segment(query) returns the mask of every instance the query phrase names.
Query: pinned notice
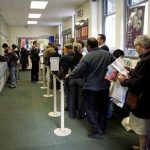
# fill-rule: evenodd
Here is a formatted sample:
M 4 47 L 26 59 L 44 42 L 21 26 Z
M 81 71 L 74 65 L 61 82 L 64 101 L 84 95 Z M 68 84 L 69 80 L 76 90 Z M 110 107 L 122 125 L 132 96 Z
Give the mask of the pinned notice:
M 50 57 L 50 67 L 51 71 L 59 71 L 59 57 Z

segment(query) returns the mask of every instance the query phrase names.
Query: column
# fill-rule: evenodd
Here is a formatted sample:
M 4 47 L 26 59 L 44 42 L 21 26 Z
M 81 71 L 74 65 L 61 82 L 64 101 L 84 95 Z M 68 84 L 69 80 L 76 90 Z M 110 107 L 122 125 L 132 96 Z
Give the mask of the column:
M 126 7 L 127 5 L 125 0 L 116 0 L 116 41 L 115 39 L 116 43 L 116 48 L 119 48 L 124 50 L 126 41 L 126 37 L 125 39 L 126 33 L 125 35 L 126 31 L 126 20 L 125 22 L 126 18 L 126 11 L 127 7 Z
M 95 37 L 96 39 L 97 35 L 97 1 L 93 1 L 89 0 L 90 8 L 89 12 L 90 10 L 90 19 L 92 20 L 89 20 L 89 29 L 90 29 L 89 33 L 89 37 Z
M 104 1 L 102 0 L 97 0 L 97 34 L 98 34 L 104 33 L 105 29 L 104 31 Z

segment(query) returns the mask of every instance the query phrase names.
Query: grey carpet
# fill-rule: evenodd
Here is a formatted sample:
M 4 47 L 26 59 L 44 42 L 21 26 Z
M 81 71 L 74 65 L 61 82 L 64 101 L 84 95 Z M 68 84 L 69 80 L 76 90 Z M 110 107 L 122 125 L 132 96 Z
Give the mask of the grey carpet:
M 107 133 L 100 139 L 91 139 L 87 137 L 88 130 L 88 126 L 86 120 L 70 119 L 65 111 L 65 127 L 72 129 L 72 134 L 68 136 L 64 137 L 60 137 L 56 136 L 53 132 L 56 128 L 60 127 L 60 118 L 53 118 L 48 116 L 48 112 L 53 111 L 53 98 L 44 98 L 42 94 L 46 94 L 46 90 L 39 89 L 42 84 L 32 83 L 30 81 L 30 71 L 26 72 L 20 72 L 20 81 L 19 81 L 16 89 L 9 89 L 6 85 L 0 94 L 0 150 L 92 150 L 130 150 L 131 146 L 137 144 L 138 141 L 136 136 L 132 133 L 126 132 L 122 127 L 119 120 L 109 120 Z M 61 92 L 57 91 L 58 98 Z

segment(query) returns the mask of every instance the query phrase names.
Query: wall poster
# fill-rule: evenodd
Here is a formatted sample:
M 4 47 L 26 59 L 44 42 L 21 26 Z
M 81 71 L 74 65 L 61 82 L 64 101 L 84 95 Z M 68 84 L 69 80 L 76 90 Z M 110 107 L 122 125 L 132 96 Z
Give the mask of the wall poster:
M 143 35 L 144 20 L 145 6 L 139 6 L 137 7 L 131 8 L 129 12 L 128 24 L 127 27 L 127 49 L 134 49 L 134 41 L 137 36 L 142 35 Z

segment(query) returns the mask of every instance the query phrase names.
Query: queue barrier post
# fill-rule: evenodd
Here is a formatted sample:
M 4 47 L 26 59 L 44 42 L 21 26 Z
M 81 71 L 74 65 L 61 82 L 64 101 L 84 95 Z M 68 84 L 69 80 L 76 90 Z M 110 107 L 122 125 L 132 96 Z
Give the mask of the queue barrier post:
M 41 70 L 41 59 L 39 62 L 39 76 L 38 74 L 39 78 L 38 76 L 39 80 L 37 83 L 43 83 L 41 73 L 42 73 Z
M 47 67 L 46 77 L 47 81 L 47 94 L 43 95 L 43 97 L 52 97 L 54 95 L 50 94 L 50 71 L 49 66 L 45 66 Z
M 52 72 L 53 78 L 53 87 L 54 101 L 54 108 L 53 106 L 54 110 L 53 112 L 49 112 L 48 115 L 52 117 L 59 117 L 60 116 L 60 112 L 57 112 L 57 99 L 56 86 L 56 78 L 54 74 Z
M 71 134 L 71 129 L 67 128 L 64 127 L 64 89 L 63 82 L 61 79 L 60 83 L 61 81 L 61 123 L 60 128 L 56 128 L 54 131 L 54 135 L 55 134 L 58 136 L 66 136 Z
M 43 87 L 40 88 L 42 89 L 46 89 L 46 87 L 47 89 L 46 84 L 45 71 L 45 64 L 43 64 Z

